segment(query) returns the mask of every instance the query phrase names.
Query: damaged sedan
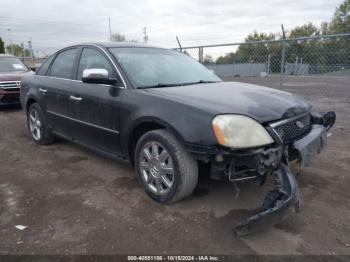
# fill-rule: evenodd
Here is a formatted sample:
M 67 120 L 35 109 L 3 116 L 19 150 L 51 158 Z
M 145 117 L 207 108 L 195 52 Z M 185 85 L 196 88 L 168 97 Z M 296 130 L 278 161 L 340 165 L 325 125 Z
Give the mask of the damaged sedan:
M 270 88 L 238 82 L 224 82 L 205 67 L 190 57 L 177 51 L 137 44 L 118 43 L 76 45 L 61 50 L 50 57 L 33 76 L 24 77 L 21 88 L 21 101 L 27 115 L 27 125 L 33 140 L 39 144 L 51 144 L 57 136 L 72 141 L 111 158 L 128 161 L 134 166 L 136 175 L 145 191 L 152 199 L 161 203 L 173 203 L 191 195 L 198 182 L 198 166 L 204 163 L 210 168 L 210 176 L 215 179 L 228 179 L 236 188 L 239 181 L 257 179 L 262 186 L 267 178 L 275 179 L 275 189 L 269 192 L 262 203 L 262 211 L 236 227 L 236 233 L 241 236 L 275 223 L 281 219 L 290 208 L 299 209 L 299 191 L 295 177 L 290 168 L 290 161 L 303 165 L 309 165 L 316 155 L 326 146 L 327 132 L 335 122 L 335 112 L 320 113 L 314 112 L 309 104 L 302 99 L 291 94 Z

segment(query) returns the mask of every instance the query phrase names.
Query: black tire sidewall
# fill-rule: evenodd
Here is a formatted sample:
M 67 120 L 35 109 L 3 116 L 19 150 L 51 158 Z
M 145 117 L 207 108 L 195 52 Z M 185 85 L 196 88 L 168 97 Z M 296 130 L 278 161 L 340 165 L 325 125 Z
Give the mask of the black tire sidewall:
M 154 200 L 161 203 L 170 203 L 173 198 L 175 197 L 179 190 L 182 185 L 182 179 L 181 174 L 179 170 L 179 165 L 178 160 L 176 156 L 176 150 L 172 144 L 165 138 L 161 135 L 157 133 L 153 132 L 149 132 L 141 138 L 137 145 L 135 152 L 135 157 L 134 161 L 135 161 L 136 174 L 139 181 L 144 187 L 144 191 Z M 152 192 L 147 186 L 141 176 L 142 175 L 140 170 L 139 163 L 140 154 L 142 149 L 146 143 L 151 142 L 149 141 L 154 141 L 159 143 L 167 150 L 170 155 L 173 164 L 174 172 L 174 181 L 173 185 L 168 193 L 162 196 L 157 195 Z

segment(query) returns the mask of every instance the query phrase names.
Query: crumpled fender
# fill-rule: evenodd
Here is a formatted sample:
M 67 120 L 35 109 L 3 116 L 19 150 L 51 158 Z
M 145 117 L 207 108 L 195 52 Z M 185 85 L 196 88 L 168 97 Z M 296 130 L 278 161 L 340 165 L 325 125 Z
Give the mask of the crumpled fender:
M 276 186 L 275 190 L 269 192 L 265 199 L 263 203 L 263 209 L 265 210 L 249 218 L 246 222 L 234 228 L 237 236 L 243 236 L 262 229 L 275 224 L 281 220 L 286 214 L 290 207 L 294 207 L 294 209 L 297 213 L 299 210 L 299 190 L 297 182 L 292 172 L 289 167 L 285 163 L 281 163 L 278 169 L 273 172 L 276 180 Z

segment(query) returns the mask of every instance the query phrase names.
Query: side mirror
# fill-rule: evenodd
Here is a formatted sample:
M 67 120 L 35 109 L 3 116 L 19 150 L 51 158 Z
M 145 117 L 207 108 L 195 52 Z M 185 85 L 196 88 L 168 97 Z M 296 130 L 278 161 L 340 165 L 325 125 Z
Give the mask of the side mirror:
M 92 68 L 91 69 L 87 69 L 83 70 L 82 77 L 82 82 L 87 83 L 102 84 L 111 85 L 115 85 L 116 81 L 116 79 L 110 79 L 108 76 L 108 72 L 106 69 Z

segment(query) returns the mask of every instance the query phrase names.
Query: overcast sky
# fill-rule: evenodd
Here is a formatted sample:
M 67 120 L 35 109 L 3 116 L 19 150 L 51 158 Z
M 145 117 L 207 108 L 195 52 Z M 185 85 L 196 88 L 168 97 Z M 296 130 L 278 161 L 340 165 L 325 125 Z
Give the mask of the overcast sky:
M 119 32 L 128 38 L 142 41 L 142 28 L 146 26 L 150 44 L 167 47 L 176 47 L 176 34 L 180 39 L 183 46 L 192 45 L 222 43 L 242 41 L 246 35 L 256 30 L 263 32 L 279 32 L 281 23 L 285 25 L 286 30 L 295 26 L 310 22 L 317 24 L 330 19 L 342 0 L 246 0 L 145 0 L 141 1 L 131 0 L 88 0 L 84 1 L 64 0 L 36 0 L 28 1 L 10 0 L 3 4 L 0 10 L 0 35 L 8 44 L 9 40 L 8 28 L 10 28 L 12 41 L 18 43 L 27 42 L 31 36 L 36 55 L 41 55 L 45 52 L 51 53 L 60 48 L 74 43 L 95 41 L 107 41 L 109 32 L 108 27 L 108 17 L 111 18 L 112 33 Z

